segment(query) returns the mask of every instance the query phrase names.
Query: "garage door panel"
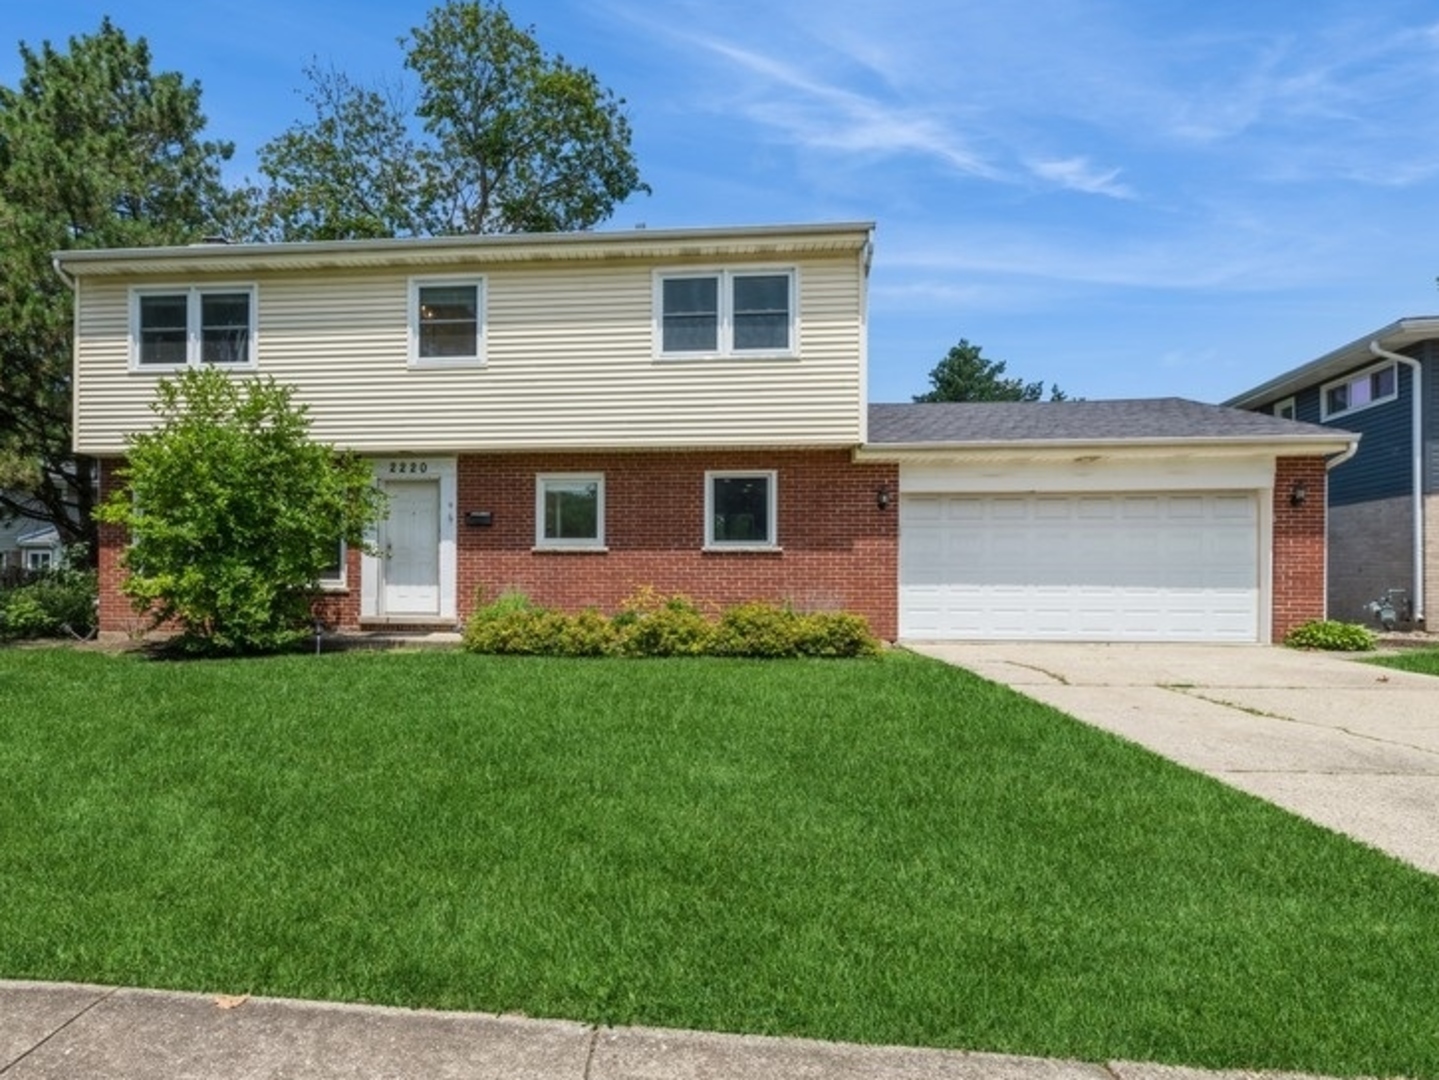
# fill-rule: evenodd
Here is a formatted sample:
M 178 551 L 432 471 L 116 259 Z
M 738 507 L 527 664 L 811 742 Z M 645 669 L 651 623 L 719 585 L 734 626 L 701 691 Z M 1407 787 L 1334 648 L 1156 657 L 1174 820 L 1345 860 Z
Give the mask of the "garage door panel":
M 912 637 L 955 638 L 1038 638 L 1054 640 L 1256 640 L 1258 632 L 1258 504 L 1253 492 L 1223 493 L 976 496 L 946 495 L 906 496 L 901 500 L 901 634 Z

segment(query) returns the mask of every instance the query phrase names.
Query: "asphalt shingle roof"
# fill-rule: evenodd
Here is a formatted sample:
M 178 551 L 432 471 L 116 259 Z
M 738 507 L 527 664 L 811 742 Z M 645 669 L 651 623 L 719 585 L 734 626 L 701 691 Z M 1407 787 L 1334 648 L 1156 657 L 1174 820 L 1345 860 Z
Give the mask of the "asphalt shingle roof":
M 1277 441 L 1344 435 L 1336 428 L 1281 419 L 1270 415 L 1175 398 L 1090 401 L 878 404 L 869 406 L 869 445 L 947 444 L 1050 441 L 1147 441 L 1183 438 Z

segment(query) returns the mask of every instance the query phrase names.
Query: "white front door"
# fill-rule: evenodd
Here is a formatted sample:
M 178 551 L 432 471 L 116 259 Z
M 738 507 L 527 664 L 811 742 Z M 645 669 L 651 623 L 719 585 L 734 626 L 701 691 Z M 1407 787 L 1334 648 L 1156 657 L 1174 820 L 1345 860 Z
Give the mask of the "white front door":
M 389 514 L 380 531 L 380 560 L 382 579 L 382 610 L 385 615 L 440 615 L 440 513 L 441 501 L 439 480 L 393 482 L 386 484 L 389 501 Z

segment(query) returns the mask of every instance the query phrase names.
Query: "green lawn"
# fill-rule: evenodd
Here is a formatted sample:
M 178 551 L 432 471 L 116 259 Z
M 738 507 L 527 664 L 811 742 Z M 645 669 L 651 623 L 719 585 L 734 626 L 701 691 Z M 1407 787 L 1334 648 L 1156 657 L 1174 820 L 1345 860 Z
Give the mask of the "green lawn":
M 1439 676 L 1439 650 L 1431 649 L 1406 650 L 1393 654 L 1372 658 L 1368 662 L 1378 665 L 1428 675 Z
M 62 649 L 0 651 L 0 975 L 498 1011 L 583 1020 L 1192 1065 L 1439 1077 L 1439 881 L 964 673 L 908 654 L 851 662 L 521 660 L 442 653 L 368 653 L 183 664 Z

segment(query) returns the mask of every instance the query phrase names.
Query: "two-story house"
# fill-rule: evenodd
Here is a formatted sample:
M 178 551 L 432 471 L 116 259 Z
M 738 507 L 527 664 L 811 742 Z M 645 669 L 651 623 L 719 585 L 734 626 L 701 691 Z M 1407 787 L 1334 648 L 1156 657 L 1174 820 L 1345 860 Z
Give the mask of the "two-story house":
M 546 606 L 611 609 L 640 586 L 687 594 L 710 607 L 754 599 L 862 613 L 882 637 L 1265 641 L 1321 611 L 1324 462 L 1349 448 L 1349 436 L 1315 425 L 1183 401 L 866 406 L 867 290 L 873 231 L 869 223 L 834 224 L 61 252 L 55 263 L 76 291 L 75 449 L 103 459 L 102 489 L 113 490 L 129 434 L 149 427 L 156 379 L 189 365 L 212 364 L 293 384 L 319 439 L 370 457 L 390 508 L 368 551 L 342 551 L 325 585 L 334 622 L 352 628 L 454 626 L 483 598 L 516 588 Z M 122 534 L 101 530 L 101 630 L 138 626 L 118 588 Z
M 1370 616 L 1366 605 L 1395 589 L 1398 615 L 1413 625 L 1425 626 L 1427 610 L 1439 599 L 1439 489 L 1435 488 L 1439 425 L 1439 317 L 1405 318 L 1280 374 L 1231 398 L 1226 405 L 1360 433 L 1358 451 L 1333 467 L 1328 488 L 1327 596 L 1332 617 L 1362 622 Z

